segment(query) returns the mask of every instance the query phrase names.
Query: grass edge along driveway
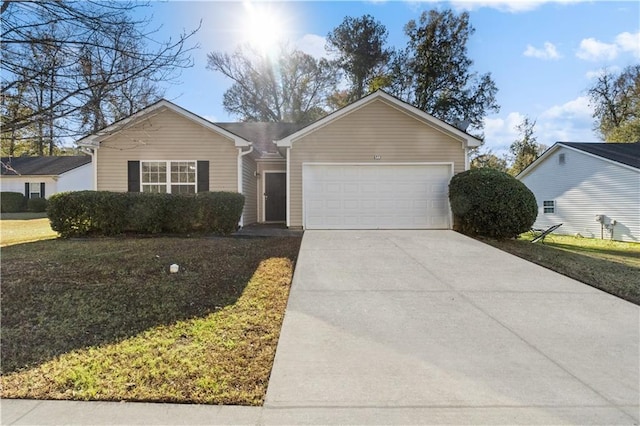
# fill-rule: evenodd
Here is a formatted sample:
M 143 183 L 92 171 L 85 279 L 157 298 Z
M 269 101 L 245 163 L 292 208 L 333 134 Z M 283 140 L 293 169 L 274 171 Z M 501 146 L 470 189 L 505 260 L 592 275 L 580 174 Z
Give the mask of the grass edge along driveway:
M 636 304 L 640 306 L 640 283 L 637 278 L 640 274 L 640 243 L 632 243 L 553 234 L 547 237 L 544 243 L 531 243 L 531 235 L 523 234 L 520 239 L 499 241 L 486 238 L 479 239 L 492 246 L 542 266 Z
M 251 246 L 259 245 L 262 259 L 236 300 L 209 313 L 157 326 L 115 342 L 77 348 L 30 368 L 9 373 L 2 377 L 2 398 L 136 401 L 253 405 L 261 405 L 265 395 L 289 292 L 295 259 L 300 242 L 300 238 L 277 239 L 241 239 L 164 239 L 167 244 L 177 244 L 175 251 L 188 250 L 181 240 L 186 241 L 186 245 L 202 245 L 205 251 L 216 246 L 216 241 L 224 243 L 222 250 L 229 251 L 229 246 L 242 246 L 232 254 L 240 256 L 251 250 Z M 34 244 L 42 246 L 61 244 L 68 250 L 76 244 L 95 244 L 96 248 L 107 246 L 116 257 L 118 248 L 126 248 L 127 239 L 111 241 L 45 241 Z M 221 252 L 218 261 L 215 254 L 203 257 L 203 261 L 217 263 L 222 269 L 238 262 L 232 258 L 225 258 Z M 279 244 L 278 253 L 287 252 L 290 256 L 271 257 L 267 255 L 271 244 Z M 184 279 L 169 285 L 189 286 Z M 154 239 L 145 239 L 144 246 L 154 246 Z M 216 267 L 216 273 L 222 276 L 229 273 Z M 11 327 L 12 319 L 3 318 L 3 327 L 6 321 Z M 136 255 L 131 252 L 124 252 L 121 257 Z M 54 286 L 48 286 L 49 291 L 56 292 Z M 195 269 L 197 265 L 192 264 L 188 268 Z M 3 304 L 12 302 L 4 299 Z

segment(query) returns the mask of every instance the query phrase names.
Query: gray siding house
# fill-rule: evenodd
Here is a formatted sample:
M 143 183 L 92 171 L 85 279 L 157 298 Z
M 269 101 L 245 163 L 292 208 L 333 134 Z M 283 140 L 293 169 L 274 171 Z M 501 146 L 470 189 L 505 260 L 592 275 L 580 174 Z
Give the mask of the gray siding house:
M 623 241 L 640 242 L 640 143 L 578 143 L 558 142 L 518 175 L 517 179 L 524 183 L 535 195 L 539 210 L 535 228 L 545 228 L 560 223 L 564 224 L 556 232 L 562 234 L 581 235 L 585 237 L 609 239 Z

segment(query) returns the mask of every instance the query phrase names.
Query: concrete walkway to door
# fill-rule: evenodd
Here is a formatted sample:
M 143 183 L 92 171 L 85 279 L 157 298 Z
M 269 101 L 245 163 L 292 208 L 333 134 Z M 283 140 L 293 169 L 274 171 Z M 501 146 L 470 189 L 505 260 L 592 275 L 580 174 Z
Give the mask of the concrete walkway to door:
M 639 424 L 639 403 L 639 374 L 640 310 L 637 306 L 451 231 L 306 231 L 303 241 L 261 421 L 266 424 Z

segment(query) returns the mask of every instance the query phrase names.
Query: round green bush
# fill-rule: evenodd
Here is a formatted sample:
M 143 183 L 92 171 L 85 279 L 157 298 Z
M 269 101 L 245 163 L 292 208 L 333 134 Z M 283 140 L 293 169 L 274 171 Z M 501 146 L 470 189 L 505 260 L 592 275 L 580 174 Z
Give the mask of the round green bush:
M 534 194 L 521 182 L 506 173 L 494 169 L 482 168 L 463 172 L 454 176 L 451 180 L 449 186 L 449 198 L 457 229 L 462 232 L 469 235 L 479 235 L 497 238 L 513 238 L 529 230 L 535 221 L 538 210 Z
M 47 200 L 44 198 L 32 198 L 27 201 L 27 210 L 30 212 L 38 212 L 38 213 L 47 211 L 46 210 L 47 204 Z
M 23 212 L 25 205 L 25 201 L 24 194 L 17 192 L 10 192 L 4 191 L 0 193 L 0 208 L 1 212 L 6 213 L 10 213 Z

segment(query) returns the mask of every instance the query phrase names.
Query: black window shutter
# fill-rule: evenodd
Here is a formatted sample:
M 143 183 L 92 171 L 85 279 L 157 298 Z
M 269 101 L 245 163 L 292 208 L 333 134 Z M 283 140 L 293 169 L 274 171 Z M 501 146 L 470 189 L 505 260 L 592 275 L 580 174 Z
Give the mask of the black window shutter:
M 41 198 L 45 198 L 45 184 L 46 183 L 42 182 L 40 184 L 40 196 Z
M 209 191 L 209 161 L 197 161 L 197 192 L 204 192 Z
M 30 197 L 30 187 L 28 182 L 25 182 L 25 199 L 29 199 Z
M 128 192 L 141 192 L 140 181 L 140 161 L 128 161 Z

